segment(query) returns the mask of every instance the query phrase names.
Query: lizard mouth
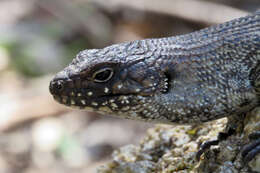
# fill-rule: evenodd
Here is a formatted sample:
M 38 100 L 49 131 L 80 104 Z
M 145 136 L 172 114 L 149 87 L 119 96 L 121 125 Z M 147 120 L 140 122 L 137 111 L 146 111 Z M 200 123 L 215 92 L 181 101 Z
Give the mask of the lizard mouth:
M 121 110 L 121 109 L 125 109 L 125 111 L 127 107 L 134 106 L 138 105 L 138 103 L 142 97 L 143 96 L 138 96 L 134 94 L 123 94 L 125 95 L 118 94 L 114 94 L 106 95 L 95 97 L 91 97 L 83 96 L 82 94 L 78 93 L 78 94 L 73 96 L 59 95 L 53 95 L 53 98 L 58 102 L 69 107 L 80 109 L 83 109 L 93 111 L 109 112 L 109 113 Z
M 105 88 L 101 87 L 102 86 L 93 89 L 92 87 L 88 88 L 88 87 L 85 88 L 81 82 L 77 82 L 81 80 L 70 80 L 56 79 L 50 82 L 49 89 L 55 100 L 61 104 L 65 105 L 69 107 L 80 109 L 84 109 L 93 111 L 114 112 L 125 110 L 134 106 L 141 104 L 140 100 L 142 100 L 149 95 L 142 95 L 141 91 L 137 92 L 134 90 L 133 92 L 129 91 L 130 92 L 124 92 L 112 93 L 112 89 Z

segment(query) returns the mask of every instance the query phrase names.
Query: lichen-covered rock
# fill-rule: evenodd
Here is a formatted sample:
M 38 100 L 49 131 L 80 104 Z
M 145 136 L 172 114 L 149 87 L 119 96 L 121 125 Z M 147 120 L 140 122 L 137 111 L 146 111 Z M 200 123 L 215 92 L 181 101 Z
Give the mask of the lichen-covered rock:
M 216 139 L 219 132 L 224 130 L 227 122 L 226 118 L 214 121 L 197 126 L 183 126 L 157 125 L 153 128 L 149 129 L 146 137 L 142 140 L 138 146 L 129 145 L 116 150 L 113 155 L 113 161 L 99 168 L 98 172 L 102 173 L 179 173 L 245 173 L 260 172 L 260 156 L 258 156 L 249 163 L 249 166 L 244 164 L 242 161 L 240 152 L 243 145 L 248 142 L 248 135 L 256 130 L 260 130 L 260 107 L 248 113 L 244 121 L 237 121 L 237 127 L 245 127 L 243 128 L 238 128 L 237 132 L 226 140 L 221 142 L 217 146 L 213 146 L 201 156 L 200 162 L 195 160 L 195 156 L 200 144 L 205 141 Z

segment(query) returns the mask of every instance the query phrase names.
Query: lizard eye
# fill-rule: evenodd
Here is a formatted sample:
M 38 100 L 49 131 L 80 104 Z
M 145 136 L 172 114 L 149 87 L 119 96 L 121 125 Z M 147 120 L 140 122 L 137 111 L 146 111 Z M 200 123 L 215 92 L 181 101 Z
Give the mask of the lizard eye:
M 109 68 L 104 68 L 102 69 L 97 71 L 93 74 L 93 78 L 95 82 L 105 82 L 111 79 L 113 75 L 114 74 L 113 69 Z

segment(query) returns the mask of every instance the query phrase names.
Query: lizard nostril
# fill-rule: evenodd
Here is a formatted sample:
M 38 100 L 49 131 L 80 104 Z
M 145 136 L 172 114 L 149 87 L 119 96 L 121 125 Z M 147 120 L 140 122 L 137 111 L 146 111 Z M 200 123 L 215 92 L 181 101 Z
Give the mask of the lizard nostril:
M 54 86 L 57 90 L 62 90 L 63 89 L 63 85 L 61 81 L 57 81 Z
M 57 81 L 51 81 L 49 89 L 52 94 L 56 94 L 60 93 L 63 89 L 64 88 L 64 84 L 63 81 L 59 80 L 55 80 Z

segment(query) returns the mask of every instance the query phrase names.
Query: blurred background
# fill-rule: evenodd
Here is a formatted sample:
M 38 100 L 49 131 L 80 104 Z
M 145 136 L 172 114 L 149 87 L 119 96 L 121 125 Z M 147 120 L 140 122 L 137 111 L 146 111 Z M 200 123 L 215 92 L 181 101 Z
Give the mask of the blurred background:
M 29 0 L 0 0 L 0 173 L 84 173 L 94 172 L 97 168 L 108 161 L 113 150 L 127 144 L 135 144 L 141 139 L 151 124 L 118 119 L 87 112 L 70 109 L 54 102 L 48 90 L 49 82 L 55 73 L 67 65 L 78 52 L 84 49 L 99 48 L 115 43 L 145 38 L 170 36 L 187 33 L 212 25 L 245 15 L 260 8 L 260 0 L 143 0 Z

